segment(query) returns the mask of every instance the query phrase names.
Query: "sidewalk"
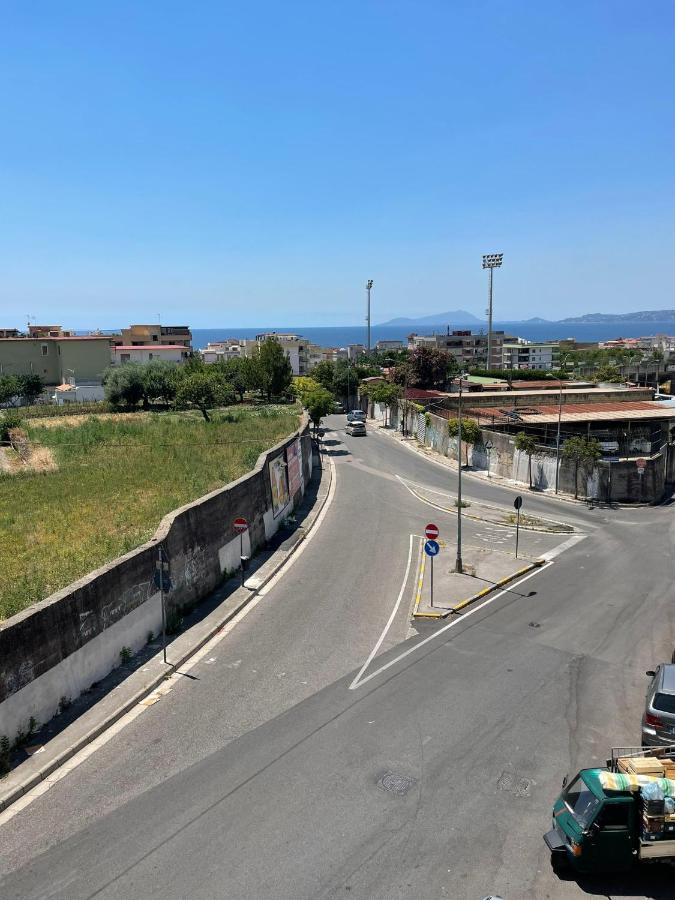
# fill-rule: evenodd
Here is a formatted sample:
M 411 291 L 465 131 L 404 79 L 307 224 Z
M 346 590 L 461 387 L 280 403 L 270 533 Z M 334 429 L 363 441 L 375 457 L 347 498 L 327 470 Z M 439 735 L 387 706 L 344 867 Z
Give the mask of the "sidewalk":
M 520 556 L 516 558 L 511 554 L 486 548 L 469 546 L 464 547 L 462 558 L 464 574 L 456 574 L 454 570 L 456 561 L 453 547 L 443 546 L 433 562 L 423 551 L 424 540 L 420 539 L 417 578 L 415 584 L 414 618 L 444 618 L 452 614 L 460 614 L 464 608 L 498 588 L 542 565 L 543 560 Z M 431 572 L 433 564 L 433 607 L 431 603 Z
M 323 470 L 315 469 L 306 494 L 295 513 L 295 523 L 292 528 L 278 532 L 265 549 L 254 557 L 245 583 L 241 587 L 238 574 L 223 584 L 196 608 L 202 612 L 201 619 L 167 643 L 168 666 L 164 664 L 161 650 L 149 659 L 145 659 L 119 683 L 120 668 L 109 675 L 110 685 L 106 693 L 64 728 L 47 728 L 50 724 L 59 722 L 59 716 L 46 725 L 44 731 L 37 734 L 33 755 L 0 780 L 0 811 L 4 810 L 36 786 L 45 783 L 45 789 L 62 776 L 61 768 L 67 772 L 69 760 L 82 749 L 93 742 L 136 706 L 150 706 L 171 689 L 172 681 L 181 677 L 179 669 L 184 664 L 257 596 L 259 592 L 283 566 L 314 526 L 329 496 L 334 470 L 332 462 L 322 457 Z M 52 737 L 48 734 L 49 730 L 57 732 Z

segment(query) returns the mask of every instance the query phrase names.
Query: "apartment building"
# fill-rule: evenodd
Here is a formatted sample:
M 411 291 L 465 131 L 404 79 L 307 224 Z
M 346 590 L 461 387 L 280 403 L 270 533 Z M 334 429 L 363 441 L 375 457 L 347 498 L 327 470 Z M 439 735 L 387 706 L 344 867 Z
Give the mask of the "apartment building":
M 558 342 L 532 342 L 521 339 L 514 341 L 505 341 L 502 345 L 502 368 L 506 370 L 513 369 L 524 369 L 547 370 L 554 368 L 558 364 L 560 347 Z
M 143 364 L 158 360 L 174 363 L 184 362 L 191 355 L 191 351 L 181 344 L 174 345 L 166 344 L 147 344 L 143 345 L 121 345 L 113 347 L 112 365 L 120 365 L 131 363 L 139 363 Z
M 114 335 L 91 335 L 71 336 L 53 336 L 0 338 L 0 374 L 38 374 L 49 387 L 61 384 L 72 378 L 79 382 L 100 382 L 104 371 L 111 365 L 113 356 Z
M 516 341 L 513 337 L 505 335 L 505 331 L 493 331 L 491 346 L 491 364 L 487 366 L 487 353 L 488 337 L 486 333 L 474 333 L 469 330 L 455 330 L 451 332 L 449 328 L 445 334 L 422 335 L 411 334 L 408 339 L 408 347 L 412 350 L 418 347 L 429 347 L 446 351 L 454 357 L 461 370 L 470 366 L 496 369 L 502 369 L 503 347 L 505 341 Z
M 306 375 L 319 362 L 330 357 L 327 351 L 298 334 L 290 333 L 267 332 L 256 335 L 255 339 L 244 339 L 240 341 L 241 356 L 251 357 L 258 353 L 260 345 L 266 340 L 272 338 L 279 342 L 291 364 L 293 375 L 298 376 Z
M 223 341 L 213 342 L 209 342 L 205 348 L 199 351 L 204 363 L 209 364 L 224 361 L 242 356 L 240 339 L 231 338 Z
M 190 329 L 187 325 L 168 326 L 158 324 L 151 325 L 132 325 L 128 328 L 122 329 L 121 336 L 121 343 L 125 346 L 141 346 L 154 344 L 180 346 L 191 350 L 192 344 L 192 334 Z

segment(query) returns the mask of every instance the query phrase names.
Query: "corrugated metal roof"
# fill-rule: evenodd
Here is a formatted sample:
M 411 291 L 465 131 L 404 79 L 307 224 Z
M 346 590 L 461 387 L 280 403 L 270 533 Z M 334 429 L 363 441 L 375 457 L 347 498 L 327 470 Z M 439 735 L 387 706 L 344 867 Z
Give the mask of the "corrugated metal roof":
M 627 401 L 622 402 L 563 404 L 561 422 L 626 420 L 643 419 L 675 419 L 675 408 L 666 406 L 656 401 Z M 512 407 L 478 407 L 467 410 L 468 414 L 481 419 L 494 417 L 496 422 L 520 421 L 524 423 L 549 423 L 558 421 L 558 404 L 537 406 L 536 411 L 529 407 L 527 411 Z M 512 418 L 513 411 L 518 415 L 518 419 Z

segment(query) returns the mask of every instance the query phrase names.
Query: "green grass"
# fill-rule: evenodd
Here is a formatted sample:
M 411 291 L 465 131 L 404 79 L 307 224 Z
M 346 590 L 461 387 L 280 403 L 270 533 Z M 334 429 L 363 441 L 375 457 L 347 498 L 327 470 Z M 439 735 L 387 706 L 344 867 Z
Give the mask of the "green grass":
M 260 454 L 298 428 L 297 408 L 273 408 L 239 409 L 213 413 L 213 422 L 205 423 L 199 414 L 186 413 L 134 415 L 112 419 L 89 416 L 78 425 L 44 427 L 35 421 L 26 426 L 31 440 L 52 450 L 58 470 L 42 473 L 0 474 L 0 620 L 10 616 L 152 537 L 164 514 L 235 479 L 251 469 Z

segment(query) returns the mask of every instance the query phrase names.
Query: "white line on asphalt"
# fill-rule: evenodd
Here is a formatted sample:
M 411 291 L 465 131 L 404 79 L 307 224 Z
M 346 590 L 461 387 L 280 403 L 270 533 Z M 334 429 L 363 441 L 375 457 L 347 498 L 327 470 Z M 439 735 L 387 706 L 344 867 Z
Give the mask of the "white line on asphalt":
M 153 693 L 166 694 L 172 689 L 172 685 L 206 656 L 250 613 L 290 567 L 314 536 L 322 522 L 334 498 L 336 486 L 336 468 L 333 461 L 330 457 L 328 461 L 331 468 L 331 486 L 325 503 L 310 532 L 296 551 L 284 564 L 276 575 L 258 592 L 257 596 L 172 674 L 168 680 Z M 84 762 L 144 712 L 148 707 L 141 701 L 93 741 L 84 747 L 69 760 L 0 814 L 0 828 L 68 774 Z
M 430 636 L 424 639 L 363 678 L 360 677 L 366 669 L 373 657 L 375 651 L 373 651 L 353 682 L 349 686 L 350 691 L 356 689 L 418 650 L 450 629 L 485 607 L 524 582 L 553 564 L 551 560 L 541 566 L 487 599 L 458 618 L 454 619 Z
M 389 629 L 392 624 L 397 612 L 404 594 L 409 575 L 413 551 L 413 545 L 414 535 L 411 534 L 409 540 L 409 549 L 407 562 L 405 572 L 398 597 L 391 614 L 379 638 L 370 654 L 359 672 L 350 686 L 350 689 L 354 689 L 358 684 L 362 674 L 366 670 L 377 653 L 383 642 Z
M 562 553 L 587 537 L 587 534 L 576 534 L 556 547 L 540 555 L 541 557 L 549 562 Z

